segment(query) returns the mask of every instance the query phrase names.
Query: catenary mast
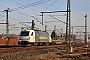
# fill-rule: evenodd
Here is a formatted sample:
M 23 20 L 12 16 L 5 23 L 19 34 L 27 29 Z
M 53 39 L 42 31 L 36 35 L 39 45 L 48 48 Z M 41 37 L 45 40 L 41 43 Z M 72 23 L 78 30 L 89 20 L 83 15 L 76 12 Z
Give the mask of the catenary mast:
M 69 47 L 69 51 L 72 52 L 71 39 L 71 18 L 70 14 L 71 16 L 70 4 L 70 0 L 67 0 L 67 14 L 66 27 L 66 42 Z

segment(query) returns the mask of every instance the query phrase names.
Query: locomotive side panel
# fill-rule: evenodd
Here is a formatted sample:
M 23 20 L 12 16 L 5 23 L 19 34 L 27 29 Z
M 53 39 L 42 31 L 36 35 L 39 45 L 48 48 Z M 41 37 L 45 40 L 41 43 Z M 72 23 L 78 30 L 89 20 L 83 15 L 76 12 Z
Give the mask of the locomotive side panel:
M 38 42 L 50 42 L 49 35 L 49 33 L 41 31 L 37 31 L 35 34 L 36 38 L 35 36 L 35 41 Z

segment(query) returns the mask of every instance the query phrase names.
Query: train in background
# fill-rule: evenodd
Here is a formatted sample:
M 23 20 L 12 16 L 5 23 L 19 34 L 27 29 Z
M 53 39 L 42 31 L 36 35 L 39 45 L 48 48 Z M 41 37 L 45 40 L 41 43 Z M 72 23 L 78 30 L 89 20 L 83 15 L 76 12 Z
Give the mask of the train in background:
M 47 45 L 52 43 L 51 37 L 50 33 L 44 31 L 38 30 L 28 29 L 24 29 L 26 30 L 21 30 L 18 41 L 18 44 L 24 45 L 28 44 L 35 45 Z

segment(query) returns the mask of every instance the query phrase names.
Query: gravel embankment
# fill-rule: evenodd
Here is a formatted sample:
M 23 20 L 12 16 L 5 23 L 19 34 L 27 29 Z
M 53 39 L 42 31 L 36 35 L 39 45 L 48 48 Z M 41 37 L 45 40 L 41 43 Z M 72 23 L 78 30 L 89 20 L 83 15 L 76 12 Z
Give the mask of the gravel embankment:
M 0 60 L 26 60 L 27 57 L 30 57 L 42 54 L 50 53 L 51 52 L 55 52 L 59 50 L 56 49 L 37 49 L 33 50 L 21 51 L 15 52 L 3 53 L 0 54 Z
M 23 51 L 11 52 L 5 53 L 1 53 L 0 56 L 0 60 L 90 60 L 90 48 L 86 49 L 87 48 L 75 48 L 73 53 L 67 52 L 64 48 L 58 47 L 60 48 L 53 48 L 39 49 L 29 50 Z M 87 49 L 87 53 L 86 51 Z M 83 55 L 83 53 L 84 53 L 84 54 Z

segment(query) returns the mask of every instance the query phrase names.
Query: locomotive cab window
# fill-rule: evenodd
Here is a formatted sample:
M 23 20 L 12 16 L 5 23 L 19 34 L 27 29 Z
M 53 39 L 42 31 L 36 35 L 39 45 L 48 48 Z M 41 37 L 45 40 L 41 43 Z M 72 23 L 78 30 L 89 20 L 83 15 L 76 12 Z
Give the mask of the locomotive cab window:
M 21 31 L 20 36 L 29 36 L 29 31 Z
M 33 32 L 32 31 L 31 36 L 33 36 Z

